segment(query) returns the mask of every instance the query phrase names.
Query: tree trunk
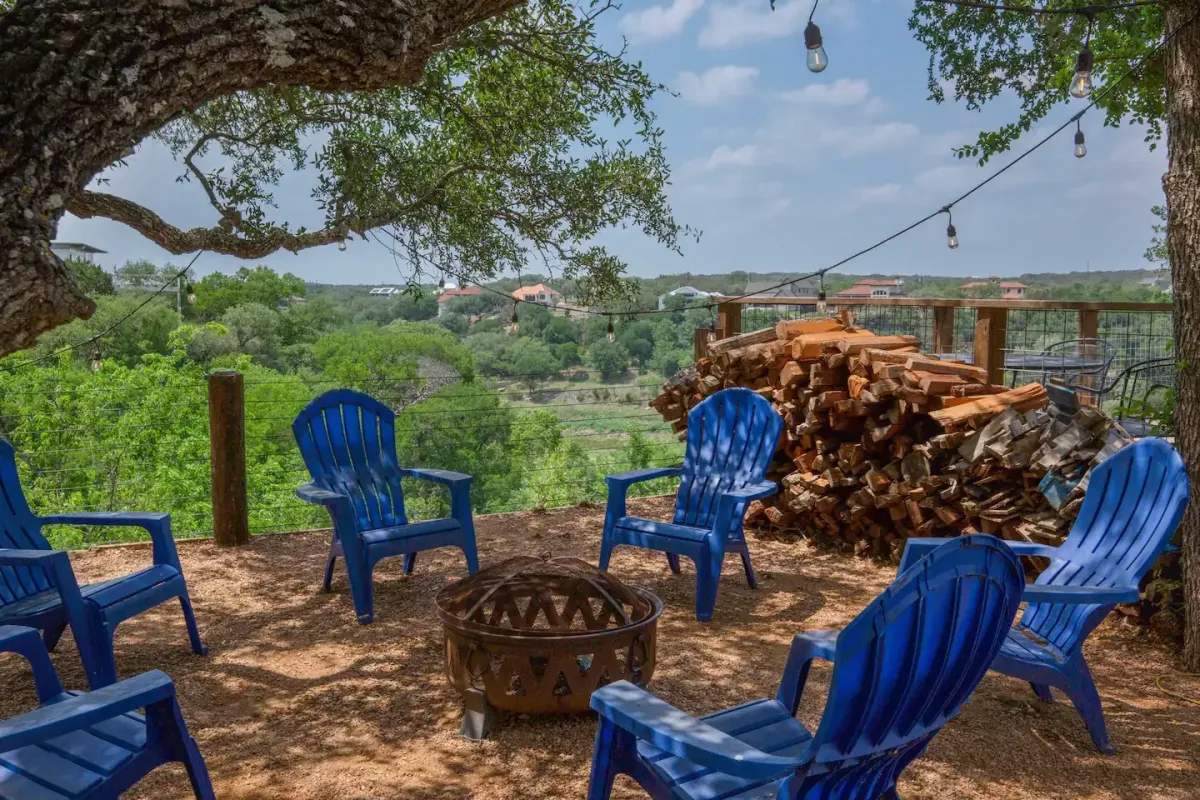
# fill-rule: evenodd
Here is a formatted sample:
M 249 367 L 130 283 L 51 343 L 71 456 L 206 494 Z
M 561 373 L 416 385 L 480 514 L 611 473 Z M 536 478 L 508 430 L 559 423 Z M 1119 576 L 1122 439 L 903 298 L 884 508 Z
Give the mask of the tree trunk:
M 208 100 L 237 91 L 268 87 L 304 86 L 331 91 L 360 91 L 416 83 L 430 55 L 451 46 L 454 33 L 520 4 L 525 0 L 274 0 L 269 5 L 258 0 L 22 0 L 0 16 L 0 356 L 31 345 L 42 332 L 95 310 L 48 247 L 67 203 L 102 170 L 129 153 L 138 142 L 180 113 L 196 109 Z
M 1176 412 L 1177 446 L 1187 466 L 1192 487 L 1200 485 L 1200 21 L 1182 27 L 1200 11 L 1200 0 L 1181 0 L 1164 7 L 1167 34 L 1179 30 L 1166 46 L 1165 63 L 1169 168 L 1163 179 L 1168 211 L 1167 240 L 1174 296 L 1174 337 L 1179 363 Z M 1184 516 L 1180 532 L 1181 538 L 1186 611 L 1185 656 L 1189 668 L 1200 672 L 1200 497 L 1193 496 Z

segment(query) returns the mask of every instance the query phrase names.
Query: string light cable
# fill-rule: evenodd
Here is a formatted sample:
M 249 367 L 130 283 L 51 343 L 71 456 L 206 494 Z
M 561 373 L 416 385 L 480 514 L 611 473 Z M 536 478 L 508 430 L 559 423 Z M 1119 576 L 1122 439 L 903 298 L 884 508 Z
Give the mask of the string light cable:
M 604 308 L 581 308 L 577 311 L 599 317 L 646 317 L 653 314 L 667 314 L 690 311 L 695 308 L 706 308 L 710 311 L 723 303 L 736 302 L 767 293 L 813 278 L 820 278 L 823 287 L 825 275 L 901 237 L 943 213 L 948 216 L 947 245 L 953 249 L 958 245 L 958 231 L 954 228 L 952 209 L 1030 156 L 1072 125 L 1081 133 L 1080 120 L 1120 85 L 1140 72 L 1141 68 L 1182 31 L 1200 19 L 1200 10 L 1167 34 L 1113 82 L 1109 83 L 1081 109 L 1003 166 L 946 204 L 887 236 L 819 270 L 746 294 L 720 298 L 720 302 L 709 302 L 677 308 L 650 308 L 633 311 L 614 311 Z M 1118 8 L 1152 5 L 1159 5 L 1159 1 L 1141 1 L 1109 6 L 1092 6 L 1059 10 L 1055 12 L 1082 14 L 1114 10 Z M 921 0 L 925 2 L 943 2 L 950 5 L 1003 9 L 1007 6 L 993 6 L 989 4 L 974 4 L 965 0 Z M 462 283 L 473 283 L 483 290 L 504 297 L 510 296 L 481 283 L 461 278 Z M 415 252 L 417 258 L 424 260 L 436 269 L 455 274 L 424 255 Z M 517 299 L 517 303 L 553 309 L 551 303 Z M 1011 6 L 1014 11 L 1038 11 L 1024 6 Z
M 129 320 L 156 297 L 163 293 L 166 289 L 188 273 L 203 251 L 199 251 L 186 266 L 166 281 L 154 292 L 142 302 L 122 317 L 95 335 L 53 351 L 43 356 L 13 365 L 10 370 L 18 369 L 37 364 L 71 351 L 96 343 L 105 336 L 112 332 Z M 99 347 L 93 353 L 93 362 L 98 361 Z M 189 283 L 188 290 L 192 289 Z M 189 296 L 189 303 L 192 302 Z M 189 291 L 189 295 L 194 294 Z

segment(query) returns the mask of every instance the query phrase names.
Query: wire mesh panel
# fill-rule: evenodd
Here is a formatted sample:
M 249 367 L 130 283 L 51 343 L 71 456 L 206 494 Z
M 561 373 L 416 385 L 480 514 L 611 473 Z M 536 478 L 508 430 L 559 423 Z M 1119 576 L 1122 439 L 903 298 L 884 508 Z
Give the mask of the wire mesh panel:
M 1172 317 L 1169 312 L 1145 311 L 1098 311 L 1098 336 L 1112 344 L 1116 351 L 1113 368 L 1119 372 L 1139 363 L 1174 355 Z
M 145 372 L 117 369 L 93 378 L 70 372 L 48 377 L 31 371 L 6 375 L 0 391 L 0 435 L 14 445 L 23 491 L 36 514 L 122 510 L 133 511 L 170 511 L 176 537 L 194 536 L 211 530 L 209 439 L 206 389 L 202 375 L 150 369 Z M 55 526 L 46 533 L 58 547 L 86 546 L 117 538 L 137 538 L 145 534 L 136 528 L 74 528 Z
M 742 331 L 747 332 L 772 327 L 778 322 L 783 320 L 800 319 L 818 316 L 817 308 L 814 301 L 812 305 L 747 304 L 742 306 Z
M 877 335 L 907 335 L 917 337 L 920 341 L 920 348 L 927 349 L 933 345 L 933 308 L 925 306 L 857 305 L 848 306 L 839 304 L 838 309 L 849 309 L 853 312 L 856 326 L 864 328 Z

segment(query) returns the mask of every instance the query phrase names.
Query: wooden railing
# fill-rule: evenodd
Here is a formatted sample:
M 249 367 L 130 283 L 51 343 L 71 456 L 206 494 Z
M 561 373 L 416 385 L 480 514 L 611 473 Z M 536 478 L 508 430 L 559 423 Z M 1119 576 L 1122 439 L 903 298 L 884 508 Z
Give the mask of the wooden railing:
M 1130 312 L 1170 314 L 1172 307 L 1170 303 L 942 298 L 895 297 L 881 298 L 843 299 L 829 302 L 830 311 L 868 307 L 914 308 L 931 309 L 930 336 L 923 346 L 929 353 L 954 353 L 956 309 L 975 309 L 971 354 L 975 364 L 985 368 L 992 383 L 1003 383 L 1006 351 L 1010 348 L 1009 317 L 1013 311 L 1075 312 L 1078 318 L 1075 331 L 1061 331 L 1062 338 L 1094 339 L 1101 334 L 1100 315 L 1109 312 Z M 746 307 L 813 307 L 815 298 L 779 298 L 747 297 L 718 303 L 716 328 L 711 332 L 718 340 L 743 332 L 743 312 Z M 703 358 L 710 331 L 702 328 L 695 335 L 695 352 L 697 359 Z M 1165 338 L 1159 333 L 1157 339 Z

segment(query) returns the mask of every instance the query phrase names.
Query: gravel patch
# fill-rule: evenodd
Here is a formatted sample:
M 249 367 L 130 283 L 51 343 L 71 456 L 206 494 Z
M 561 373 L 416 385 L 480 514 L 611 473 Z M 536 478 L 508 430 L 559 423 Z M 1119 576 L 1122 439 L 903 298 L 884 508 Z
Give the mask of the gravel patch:
M 384 562 L 376 572 L 376 622 L 364 627 L 355 620 L 344 571 L 339 567 L 332 594 L 319 591 L 328 534 L 260 536 L 244 549 L 218 549 L 210 542 L 182 543 L 179 551 L 210 657 L 191 656 L 179 608 L 171 603 L 120 626 L 115 642 L 119 673 L 124 677 L 159 668 L 173 676 L 190 730 L 204 754 L 219 798 L 348 798 L 583 798 L 596 722 L 591 715 L 551 718 L 504 716 L 488 741 L 476 745 L 457 736 L 462 705 L 444 676 L 442 635 L 432 601 L 440 587 L 467 574 L 461 554 L 450 549 L 420 555 L 414 576 L 403 577 L 400 558 Z M 1069 702 L 1039 703 L 1025 683 L 990 673 L 960 717 L 949 724 L 899 782 L 902 797 L 917 798 L 1093 798 L 1097 800 L 1162 800 L 1200 797 L 1200 710 L 1156 689 L 1155 678 L 1169 672 L 1171 690 L 1200 697 L 1200 681 L 1181 677 L 1173 654 L 1142 631 L 1109 619 L 1086 645 L 1118 755 L 1099 756 Z M 620 580 L 652 590 L 664 600 L 653 692 L 695 715 L 774 694 L 794 632 L 843 626 L 895 576 L 892 568 L 786 541 L 750 535 L 760 590 L 747 588 L 736 555 L 727 562 L 714 620 L 704 625 L 693 620 L 694 572 L 686 559 L 682 576 L 671 575 L 661 554 L 620 548 L 611 569 Z M 598 507 L 486 516 L 476 521 L 481 561 L 486 565 L 513 555 L 550 553 L 596 560 L 604 514 Z M 82 581 L 118 575 L 149 563 L 149 548 L 123 547 L 76 553 L 71 558 Z M 0 718 L 27 711 L 36 701 L 26 662 L 10 654 L 0 659 L 0 674 L 8 690 L 0 700 Z M 138 798 L 191 797 L 181 766 L 158 770 L 127 796 Z M 828 665 L 816 665 L 798 716 L 811 728 L 819 721 L 830 674 Z M 53 658 L 68 688 L 86 686 L 69 632 Z M 665 519 L 671 509 L 662 499 L 631 503 L 635 513 Z M 619 777 L 615 797 L 645 797 L 632 781 Z

